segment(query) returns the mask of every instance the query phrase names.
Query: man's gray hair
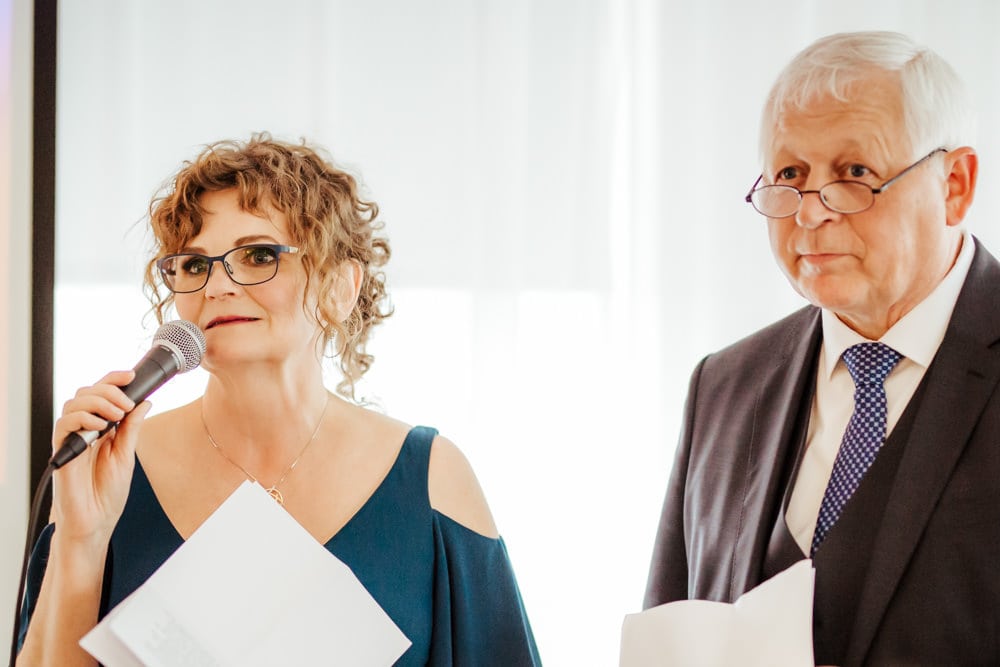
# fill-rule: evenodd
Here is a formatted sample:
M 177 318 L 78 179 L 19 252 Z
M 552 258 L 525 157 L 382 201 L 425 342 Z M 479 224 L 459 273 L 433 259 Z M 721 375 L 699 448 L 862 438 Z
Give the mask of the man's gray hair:
M 950 149 L 974 144 L 976 124 L 974 112 L 963 83 L 950 65 L 934 52 L 899 33 L 880 31 L 835 34 L 819 39 L 795 56 L 778 76 L 764 105 L 760 129 L 760 153 L 762 161 L 769 152 L 778 120 L 785 107 L 802 109 L 825 95 L 844 102 L 857 93 L 852 85 L 882 73 L 896 74 L 900 85 L 905 127 L 910 143 L 910 157 L 915 160 L 938 147 Z

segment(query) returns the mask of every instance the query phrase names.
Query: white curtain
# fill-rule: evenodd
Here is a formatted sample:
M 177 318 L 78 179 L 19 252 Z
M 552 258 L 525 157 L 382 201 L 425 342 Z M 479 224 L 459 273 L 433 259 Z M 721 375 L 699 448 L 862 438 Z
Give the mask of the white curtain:
M 204 143 L 266 130 L 284 139 L 306 138 L 329 148 L 335 160 L 358 175 L 380 205 L 394 252 L 389 275 L 396 313 L 375 336 L 376 363 L 363 389 L 401 420 L 436 426 L 465 450 L 480 478 L 510 550 L 543 657 L 549 665 L 615 664 L 623 614 L 638 611 L 689 373 L 697 359 L 801 305 L 771 260 L 762 220 L 742 199 L 757 174 L 757 116 L 771 80 L 793 53 L 824 33 L 862 29 L 897 29 L 934 48 L 952 63 L 972 87 L 981 119 L 981 182 L 968 226 L 1000 252 L 1000 143 L 992 130 L 1000 114 L 1000 5 L 991 0 L 801 3 L 655 0 L 378 0 L 361 3 L 314 0 L 143 3 L 101 0 L 60 3 L 58 130 L 56 405 L 113 367 L 131 367 L 148 344 L 152 329 L 138 285 L 147 243 L 141 220 L 155 187 Z M 158 410 L 191 400 L 204 376 L 179 377 L 153 398 Z

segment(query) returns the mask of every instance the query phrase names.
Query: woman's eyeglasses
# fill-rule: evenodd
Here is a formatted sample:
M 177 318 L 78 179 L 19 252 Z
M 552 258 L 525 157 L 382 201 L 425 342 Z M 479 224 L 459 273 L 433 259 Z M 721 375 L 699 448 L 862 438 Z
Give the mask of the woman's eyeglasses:
M 298 253 L 298 247 L 274 244 L 251 244 L 234 248 L 219 256 L 209 256 L 193 253 L 185 253 L 169 255 L 158 260 L 156 264 L 165 286 L 175 293 L 189 293 L 201 290 L 207 283 L 215 262 L 221 262 L 226 272 L 232 281 L 240 285 L 247 286 L 263 283 L 272 279 L 276 274 L 281 253 Z

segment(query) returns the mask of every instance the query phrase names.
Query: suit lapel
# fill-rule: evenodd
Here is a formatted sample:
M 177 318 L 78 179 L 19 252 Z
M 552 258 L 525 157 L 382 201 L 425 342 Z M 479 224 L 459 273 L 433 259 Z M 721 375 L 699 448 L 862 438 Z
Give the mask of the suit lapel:
M 733 547 L 732 567 L 730 572 L 729 599 L 733 600 L 759 583 L 768 542 L 783 494 L 787 470 L 796 454 L 792 449 L 803 441 L 803 433 L 808 417 L 802 418 L 802 410 L 808 411 L 812 399 L 821 334 L 820 309 L 806 309 L 796 325 L 789 328 L 783 344 L 775 351 L 784 351 L 784 355 L 761 370 L 754 405 L 752 437 L 747 453 L 744 494 L 740 525 Z
M 986 402 L 996 389 L 1000 374 L 1000 351 L 989 348 L 1000 338 L 1000 265 L 977 244 L 975 257 L 945 336 L 935 358 L 924 377 L 925 393 L 905 447 L 871 556 L 871 560 L 845 662 L 849 665 L 861 664 L 868 652 L 887 607 L 956 464 L 970 438 Z

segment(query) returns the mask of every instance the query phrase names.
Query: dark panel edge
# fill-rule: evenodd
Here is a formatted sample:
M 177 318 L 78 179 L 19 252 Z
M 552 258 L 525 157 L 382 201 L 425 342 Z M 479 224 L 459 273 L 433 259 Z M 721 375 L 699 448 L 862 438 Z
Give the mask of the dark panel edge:
M 50 456 L 53 415 L 53 337 L 54 313 L 56 130 L 57 0 L 34 0 L 32 182 L 32 283 L 31 348 L 30 491 L 35 488 Z M 50 502 L 46 501 L 43 508 L 43 517 L 48 515 Z M 28 538 L 33 542 L 37 536 L 32 535 Z

